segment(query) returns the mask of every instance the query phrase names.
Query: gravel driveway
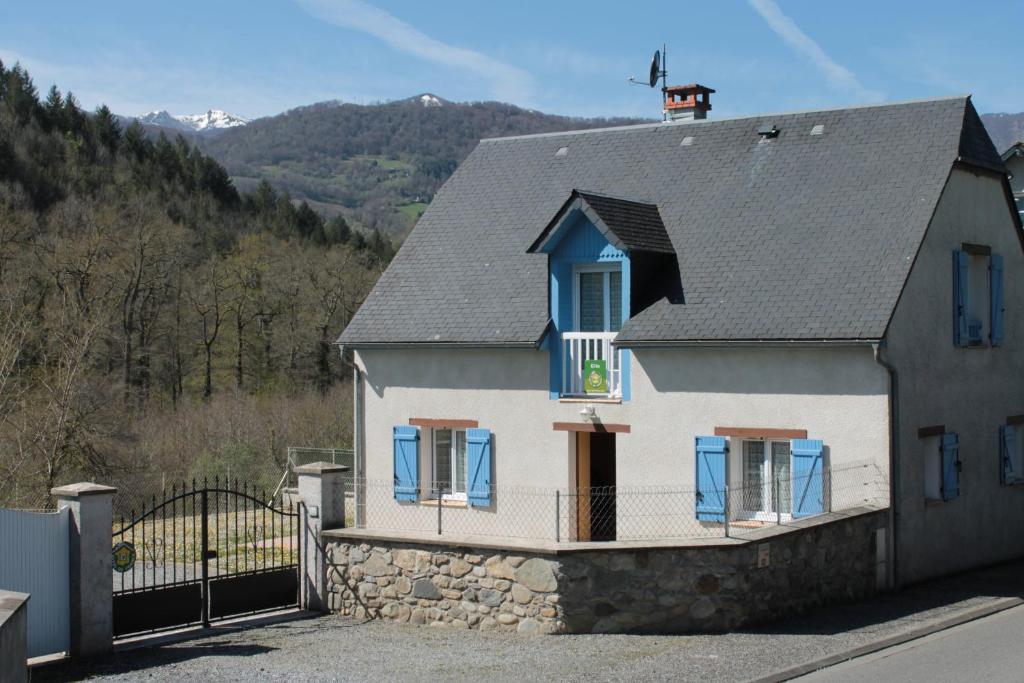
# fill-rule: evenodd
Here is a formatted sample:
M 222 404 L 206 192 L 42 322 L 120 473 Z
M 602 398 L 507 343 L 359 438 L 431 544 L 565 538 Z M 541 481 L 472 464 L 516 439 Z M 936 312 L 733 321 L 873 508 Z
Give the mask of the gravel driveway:
M 525 637 L 509 634 L 472 632 L 375 622 L 362 623 L 333 616 L 303 619 L 242 630 L 215 630 L 197 638 L 156 647 L 124 650 L 103 661 L 65 664 L 33 671 L 33 681 L 87 679 L 169 681 L 256 681 L 409 680 L 414 681 L 560 679 L 569 681 L 702 680 L 746 680 L 816 658 L 852 648 L 1003 597 L 1024 595 L 1021 578 L 1024 563 L 1016 563 L 925 584 L 871 601 L 822 610 L 808 616 L 745 631 L 719 635 L 663 636 L 584 635 Z

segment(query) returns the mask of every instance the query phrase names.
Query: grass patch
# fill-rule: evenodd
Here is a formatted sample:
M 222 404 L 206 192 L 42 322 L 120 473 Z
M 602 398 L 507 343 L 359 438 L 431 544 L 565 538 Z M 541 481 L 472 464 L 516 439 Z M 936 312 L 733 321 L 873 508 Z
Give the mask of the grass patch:
M 401 214 L 413 221 L 416 221 L 423 213 L 429 205 L 429 204 L 422 202 L 415 202 L 399 206 L 396 210 Z
M 412 164 L 399 159 L 390 159 L 384 156 L 376 155 L 356 155 L 350 158 L 355 161 L 360 161 L 370 163 L 376 162 L 378 167 L 388 170 L 413 170 Z

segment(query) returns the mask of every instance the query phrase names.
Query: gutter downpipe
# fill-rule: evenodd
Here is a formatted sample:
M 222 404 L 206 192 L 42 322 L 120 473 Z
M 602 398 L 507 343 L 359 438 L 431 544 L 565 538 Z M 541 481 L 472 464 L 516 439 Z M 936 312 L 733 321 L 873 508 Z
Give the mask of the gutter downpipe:
M 901 499 L 899 495 L 900 485 L 899 412 L 898 407 L 899 387 L 897 370 L 883 357 L 882 352 L 885 348 L 885 340 L 872 345 L 876 362 L 886 370 L 889 376 L 890 458 L 889 456 L 890 482 L 889 530 L 887 547 L 888 559 L 888 584 L 890 589 L 895 590 L 899 589 L 899 580 L 897 546 L 897 538 L 901 516 L 900 509 Z
M 363 406 L 362 373 L 354 358 L 354 352 L 339 345 L 339 350 L 343 364 L 348 364 L 352 366 L 353 404 L 353 482 L 354 512 L 353 519 L 355 528 L 365 528 L 365 489 L 360 484 L 363 480 L 365 469 L 363 441 Z

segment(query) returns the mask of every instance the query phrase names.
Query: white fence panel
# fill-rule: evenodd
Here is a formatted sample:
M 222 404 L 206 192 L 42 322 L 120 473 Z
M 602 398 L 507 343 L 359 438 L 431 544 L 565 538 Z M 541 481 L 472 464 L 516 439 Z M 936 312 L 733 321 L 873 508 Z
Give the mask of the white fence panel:
M 57 512 L 42 513 L 0 509 L 0 589 L 16 591 L 30 594 L 28 609 L 28 656 L 33 657 L 63 652 L 69 650 L 69 508 L 64 508 Z

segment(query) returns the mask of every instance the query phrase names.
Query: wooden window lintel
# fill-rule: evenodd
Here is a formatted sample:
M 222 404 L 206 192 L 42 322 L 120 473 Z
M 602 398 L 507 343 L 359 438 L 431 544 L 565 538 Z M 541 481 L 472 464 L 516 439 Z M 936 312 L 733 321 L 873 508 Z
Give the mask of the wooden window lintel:
M 592 423 L 553 422 L 553 429 L 557 431 L 584 432 L 607 433 L 631 433 L 631 426 L 624 424 Z
M 715 427 L 714 434 L 716 436 L 747 438 L 784 439 L 806 439 L 808 434 L 806 429 L 775 428 L 759 427 Z
M 918 429 L 918 438 L 926 438 L 936 436 L 941 436 L 946 433 L 946 429 L 944 425 L 934 425 L 932 426 L 922 427 Z
M 477 428 L 479 424 L 478 420 L 466 419 L 438 418 L 410 418 L 408 423 L 412 426 L 435 428 L 449 428 L 456 429 Z
M 991 255 L 992 251 L 990 246 L 967 243 L 961 243 L 961 251 L 973 255 L 986 256 Z
M 1015 426 L 1020 425 L 1024 425 L 1024 415 L 1013 415 L 1006 418 L 1006 424 Z

